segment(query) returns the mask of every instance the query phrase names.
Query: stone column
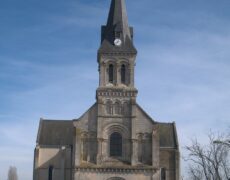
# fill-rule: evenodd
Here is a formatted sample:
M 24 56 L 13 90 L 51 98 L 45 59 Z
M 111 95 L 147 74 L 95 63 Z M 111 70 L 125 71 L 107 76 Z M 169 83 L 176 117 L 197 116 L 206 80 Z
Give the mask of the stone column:
M 81 132 L 79 128 L 76 128 L 75 143 L 74 142 L 75 157 L 75 166 L 79 166 L 81 162 L 81 151 L 82 147 L 81 138 Z
M 175 176 L 175 180 L 179 180 L 180 178 L 180 154 L 179 150 L 176 150 L 175 153 L 175 169 L 176 167 Z
M 132 150 L 131 163 L 132 165 L 136 165 L 138 161 L 138 153 L 137 155 L 138 143 L 136 137 L 136 101 L 135 97 L 132 97 L 131 102 L 131 128 L 132 128 L 131 131 L 132 146 Z
M 133 166 L 137 164 L 138 160 L 138 156 L 137 151 L 138 147 L 138 143 L 136 139 L 132 139 L 132 150 L 131 165 Z
M 116 84 L 119 84 L 117 85 L 121 84 L 121 65 L 119 62 L 116 66 L 116 75 L 117 79 Z
M 98 117 L 97 118 L 97 138 L 98 144 L 97 142 L 98 147 L 97 158 L 97 163 L 98 165 L 101 164 L 102 160 L 102 143 L 103 137 L 102 139 L 103 135 L 102 128 L 103 117 L 101 116 L 105 115 L 103 113 L 103 102 L 101 97 L 97 99 L 97 109 L 98 107 L 97 113 Z
M 106 82 L 107 72 L 106 73 L 107 68 L 106 70 L 106 65 L 103 61 L 100 65 L 99 63 L 100 68 L 99 66 L 100 70 L 99 74 L 100 72 L 99 82 L 100 86 L 105 86 Z
M 33 180 L 37 180 L 37 173 L 38 175 L 37 171 L 38 165 L 39 161 L 38 163 L 39 150 L 39 146 L 37 144 L 36 147 L 34 151 L 34 161 L 33 176 Z
M 160 147 L 159 142 L 159 136 L 158 125 L 154 125 L 152 135 L 152 165 L 156 168 L 160 167 L 159 166 L 159 147 L 160 149 L 159 145 Z
M 130 70 L 130 65 L 129 64 L 125 64 L 125 71 L 126 69 L 125 74 L 125 84 L 129 86 L 130 84 L 130 78 L 131 80 L 130 76 L 131 68 Z
M 102 159 L 108 158 L 109 157 L 108 146 L 108 140 L 107 139 L 103 139 L 102 142 Z
M 131 87 L 134 87 L 134 64 L 132 61 L 129 66 L 129 82 Z
M 113 64 L 114 70 L 113 68 L 114 75 L 113 73 L 114 77 L 113 75 L 114 80 L 115 81 L 113 81 L 116 86 L 118 83 L 118 65 L 114 63 Z
M 102 145 L 103 139 L 99 138 L 98 141 L 98 150 L 97 159 L 97 163 L 99 166 L 102 162 Z
M 61 148 L 61 157 L 60 172 L 60 178 L 61 180 L 65 180 L 65 154 L 66 150 L 65 152 L 66 148 L 67 147 L 63 146 Z
M 134 97 L 132 97 L 130 106 L 131 108 L 131 128 L 132 126 L 131 135 L 132 139 L 136 139 L 136 98 Z

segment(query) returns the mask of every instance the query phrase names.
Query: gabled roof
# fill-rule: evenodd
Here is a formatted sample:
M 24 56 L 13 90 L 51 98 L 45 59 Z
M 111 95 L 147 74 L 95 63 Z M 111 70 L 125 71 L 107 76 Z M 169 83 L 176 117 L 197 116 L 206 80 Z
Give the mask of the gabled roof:
M 136 105 L 142 113 L 144 113 L 147 118 L 154 124 L 158 125 L 159 129 L 160 147 L 163 148 L 177 148 L 179 147 L 178 142 L 177 132 L 176 130 L 175 123 L 164 123 L 158 122 L 153 120 L 150 115 L 146 114 L 148 113 L 144 111 L 140 105 L 136 104 Z
M 136 54 L 137 52 L 134 46 L 132 41 L 133 37 L 133 28 L 129 27 L 125 3 L 125 0 L 112 0 L 111 3 L 110 10 L 106 26 L 102 26 L 101 41 L 101 45 L 98 52 L 101 53 L 108 53 L 119 52 L 119 53 L 123 52 L 128 53 L 132 53 Z M 121 46 L 115 46 L 114 43 L 115 36 L 115 32 L 120 32 L 121 35 L 120 38 L 122 42 Z
M 64 120 L 66 121 L 60 120 L 47 120 L 41 119 L 38 132 L 37 143 L 39 145 L 46 145 L 50 146 L 55 145 L 59 146 L 66 145 L 73 145 L 74 132 L 74 128 L 73 121 L 71 120 Z M 151 118 L 147 113 L 143 111 L 152 123 L 157 124 L 159 128 L 159 132 L 160 146 L 162 148 L 174 148 L 178 149 L 179 145 L 178 144 L 177 132 L 176 131 L 175 123 L 166 123 L 154 122 Z M 138 106 L 141 110 L 140 106 Z M 94 107 L 93 105 L 91 108 Z
M 40 145 L 72 145 L 73 143 L 73 134 L 74 132 L 73 121 L 69 120 L 70 121 L 49 120 L 45 120 L 41 119 L 39 127 L 39 130 L 37 140 L 37 144 Z

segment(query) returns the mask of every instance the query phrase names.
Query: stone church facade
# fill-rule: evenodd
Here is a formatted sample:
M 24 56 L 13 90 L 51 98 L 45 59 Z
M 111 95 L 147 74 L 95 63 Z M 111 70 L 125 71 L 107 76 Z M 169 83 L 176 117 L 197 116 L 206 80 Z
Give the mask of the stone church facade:
M 137 52 L 133 43 L 133 28 L 129 27 L 124 0 L 112 0 L 107 24 L 101 28 L 101 44 L 98 52 L 99 78 L 99 86 L 96 91 L 96 102 L 78 119 L 62 121 L 41 119 L 39 127 L 36 146 L 34 156 L 34 180 L 179 180 L 180 162 L 179 148 L 175 123 L 162 123 L 154 121 L 138 104 L 136 100 L 138 92 L 135 86 L 134 78 L 135 72 L 135 64 Z

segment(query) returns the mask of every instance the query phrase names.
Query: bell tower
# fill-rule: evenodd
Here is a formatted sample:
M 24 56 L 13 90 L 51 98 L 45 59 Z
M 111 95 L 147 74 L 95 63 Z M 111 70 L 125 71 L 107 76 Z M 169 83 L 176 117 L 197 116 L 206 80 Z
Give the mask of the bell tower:
M 112 156 L 111 152 L 106 152 L 106 149 L 109 149 L 109 138 L 112 133 L 119 133 L 122 137 L 122 152 L 120 157 L 112 157 L 134 165 L 136 161 L 135 150 L 135 141 L 131 141 L 135 138 L 135 120 L 136 116 L 135 114 L 137 90 L 134 83 L 134 71 L 137 52 L 133 44 L 133 28 L 129 27 L 125 4 L 125 0 L 112 0 L 108 17 L 107 24 L 101 28 L 101 44 L 98 53 L 99 77 L 99 86 L 96 95 L 98 107 L 98 122 L 97 127 L 98 149 L 97 164 L 103 164 L 103 159 L 107 159 Z M 108 128 L 108 133 L 106 134 L 102 132 L 107 132 L 106 128 Z
M 101 43 L 100 47 L 98 51 L 98 57 L 100 80 L 99 88 L 106 87 L 114 87 L 122 89 L 126 88 L 134 88 L 134 70 L 135 60 L 137 52 L 133 44 L 133 28 L 128 26 L 128 22 L 125 4 L 124 0 L 112 0 L 109 14 L 107 24 L 101 28 Z

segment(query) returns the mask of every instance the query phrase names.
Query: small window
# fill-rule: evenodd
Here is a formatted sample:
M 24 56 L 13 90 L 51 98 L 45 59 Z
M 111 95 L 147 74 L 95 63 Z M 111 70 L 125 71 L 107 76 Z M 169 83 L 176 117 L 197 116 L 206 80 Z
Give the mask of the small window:
M 53 180 L 53 166 L 49 166 L 48 173 L 48 180 Z
M 109 77 L 109 82 L 112 83 L 113 83 L 114 79 L 114 67 L 111 63 L 109 66 L 109 73 L 108 71 Z
M 161 180 L 166 180 L 166 169 L 165 168 L 161 168 Z
M 110 140 L 110 156 L 117 157 L 121 157 L 122 155 L 122 137 L 119 133 L 115 132 L 112 135 L 111 133 Z
M 115 37 L 118 38 L 122 37 L 121 36 L 121 32 L 120 31 L 116 31 L 115 33 Z
M 125 84 L 126 80 L 126 66 L 123 64 L 121 67 L 121 83 Z

